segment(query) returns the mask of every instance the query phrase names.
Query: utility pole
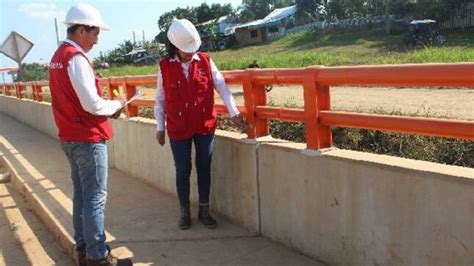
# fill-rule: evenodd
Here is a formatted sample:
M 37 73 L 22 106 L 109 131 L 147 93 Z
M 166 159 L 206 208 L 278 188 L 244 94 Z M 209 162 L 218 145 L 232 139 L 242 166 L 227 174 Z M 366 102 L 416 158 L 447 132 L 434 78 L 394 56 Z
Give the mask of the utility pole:
M 57 18 L 54 19 L 55 24 L 55 28 L 56 34 L 57 43 L 58 47 L 59 47 L 61 43 L 60 42 L 60 38 L 59 34 L 58 23 Z
M 390 0 L 384 0 L 385 2 L 385 8 L 386 24 L 386 34 L 390 34 L 390 20 L 389 16 L 390 10 L 389 3 L 390 5 Z

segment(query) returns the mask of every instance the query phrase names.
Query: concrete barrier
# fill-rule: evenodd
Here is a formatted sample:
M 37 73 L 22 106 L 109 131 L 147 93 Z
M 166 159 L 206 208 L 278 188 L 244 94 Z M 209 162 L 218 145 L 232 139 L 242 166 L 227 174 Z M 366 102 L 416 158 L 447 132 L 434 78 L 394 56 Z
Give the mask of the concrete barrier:
M 331 150 L 315 156 L 304 155 L 304 145 L 289 143 L 261 143 L 258 149 L 261 222 L 262 234 L 292 247 L 332 265 L 474 265 L 474 173 L 473 169 L 344 150 Z
M 32 127 L 45 134 L 54 138 L 57 138 L 57 129 L 54 120 L 50 103 L 43 102 L 39 103 L 28 99 L 19 99 L 15 97 L 0 95 L 0 111 Z
M 246 144 L 238 139 L 244 139 L 245 135 L 221 131 L 217 131 L 212 166 L 212 181 L 211 203 L 213 208 L 230 219 L 242 225 L 251 231 L 258 232 L 259 228 L 258 201 L 258 196 L 256 172 L 256 144 Z M 109 160 L 114 167 L 130 175 L 140 179 L 169 193 L 176 195 L 174 162 L 168 140 L 162 148 L 155 140 L 156 124 L 154 120 L 136 117 L 129 119 L 119 119 L 113 121 L 115 135 L 109 146 Z M 196 171 L 192 171 L 191 180 L 191 199 L 193 203 L 198 203 Z
M 235 222 L 329 264 L 348 265 L 474 265 L 474 173 L 473 169 L 344 150 L 330 150 L 319 153 L 304 150 L 305 145 L 265 138 L 255 142 L 243 140 L 243 135 L 217 130 L 212 169 L 213 179 L 211 204 L 213 208 Z M 110 165 L 165 191 L 175 194 L 174 164 L 168 143 L 163 148 L 155 142 L 155 124 L 153 120 L 141 118 L 113 120 L 115 136 L 109 143 L 109 159 Z M 0 96 L 0 111 L 51 136 L 57 137 L 49 104 Z M 196 179 L 193 171 L 192 198 L 196 203 Z

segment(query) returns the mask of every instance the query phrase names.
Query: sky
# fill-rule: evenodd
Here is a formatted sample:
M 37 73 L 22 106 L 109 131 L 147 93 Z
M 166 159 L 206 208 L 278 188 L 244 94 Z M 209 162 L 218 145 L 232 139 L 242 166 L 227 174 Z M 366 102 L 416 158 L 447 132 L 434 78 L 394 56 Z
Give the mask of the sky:
M 135 30 L 136 41 L 143 40 L 143 31 L 146 40 L 151 40 L 159 33 L 157 22 L 160 16 L 164 13 L 178 8 L 195 7 L 205 2 L 209 5 L 214 3 L 225 4 L 229 3 L 236 9 L 242 2 L 242 0 L 117 0 L 74 1 L 64 0 L 59 1 L 35 0 L 28 1 L 0 0 L 0 43 L 1 45 L 12 31 L 16 31 L 34 43 L 33 47 L 22 61 L 26 63 L 48 63 L 57 47 L 54 18 L 58 18 L 60 41 L 66 37 L 66 26 L 63 22 L 67 12 L 72 5 L 79 2 L 89 3 L 97 8 L 101 13 L 103 21 L 112 31 L 101 31 L 98 43 L 88 55 L 91 59 L 99 56 L 100 52 L 106 53 L 116 47 L 125 40 L 133 40 L 133 34 Z M 0 67 L 18 66 L 13 60 L 0 53 Z

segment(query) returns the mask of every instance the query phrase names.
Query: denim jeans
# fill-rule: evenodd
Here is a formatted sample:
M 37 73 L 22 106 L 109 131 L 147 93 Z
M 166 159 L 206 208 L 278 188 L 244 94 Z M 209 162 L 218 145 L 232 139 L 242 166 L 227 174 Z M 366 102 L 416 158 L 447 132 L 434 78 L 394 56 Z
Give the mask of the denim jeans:
M 62 142 L 61 147 L 66 154 L 70 164 L 73 187 L 73 215 L 74 237 L 77 249 L 82 249 L 85 247 L 87 257 L 91 259 L 99 259 L 105 257 L 107 254 L 105 243 L 106 238 L 104 230 L 104 214 L 107 192 L 108 163 L 107 156 L 107 146 L 105 142 L 93 143 L 71 142 Z
M 191 156 L 192 143 L 194 140 L 195 150 L 196 150 L 195 163 L 197 172 L 197 176 L 199 197 L 199 203 L 204 204 L 209 203 L 210 184 L 211 176 L 210 170 L 211 164 L 214 139 L 214 134 L 202 135 L 196 133 L 193 137 L 183 140 L 170 140 L 170 144 L 174 159 L 176 171 L 176 183 L 179 200 L 181 205 L 189 204 L 190 190 Z

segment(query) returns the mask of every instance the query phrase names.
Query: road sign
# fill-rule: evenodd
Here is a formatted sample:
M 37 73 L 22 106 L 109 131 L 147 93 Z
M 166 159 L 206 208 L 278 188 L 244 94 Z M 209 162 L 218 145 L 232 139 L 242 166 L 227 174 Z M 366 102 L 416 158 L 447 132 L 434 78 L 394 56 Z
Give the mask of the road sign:
M 23 59 L 34 45 L 33 43 L 20 34 L 14 31 L 12 31 L 9 36 L 8 36 L 0 47 L 0 52 L 4 54 L 8 57 L 20 64 Z

